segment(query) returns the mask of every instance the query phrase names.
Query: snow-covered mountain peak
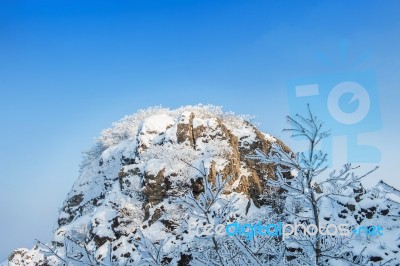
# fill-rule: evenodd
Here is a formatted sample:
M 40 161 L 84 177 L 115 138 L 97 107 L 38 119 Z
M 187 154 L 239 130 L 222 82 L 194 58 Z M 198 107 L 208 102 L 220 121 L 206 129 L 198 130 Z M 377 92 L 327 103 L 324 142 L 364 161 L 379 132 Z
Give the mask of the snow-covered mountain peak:
M 94 145 L 85 155 L 81 168 L 80 176 L 69 193 L 61 209 L 55 232 L 54 245 L 64 251 L 68 241 L 81 237 L 88 239 L 87 245 L 100 261 L 109 253 L 109 243 L 113 243 L 113 255 L 116 261 L 127 261 L 128 255 L 134 261 L 134 247 L 128 241 L 138 227 L 149 231 L 158 232 L 153 238 L 158 239 L 171 230 L 170 226 L 178 220 L 177 216 L 182 215 L 170 200 L 185 195 L 190 191 L 195 192 L 201 188 L 200 178 L 203 174 L 213 181 L 219 173 L 223 178 L 232 177 L 227 190 L 241 196 L 244 205 L 261 205 L 259 197 L 264 187 L 263 179 L 273 175 L 273 166 L 256 166 L 254 161 L 245 158 L 257 149 L 267 152 L 273 142 L 279 141 L 267 134 L 262 133 L 249 122 L 249 117 L 235 115 L 231 113 L 224 113 L 220 107 L 198 105 L 178 108 L 173 110 L 159 107 L 142 110 L 115 123 L 111 128 L 104 130 L 96 140 Z M 49 262 L 50 258 L 39 252 L 19 250 L 10 257 L 15 264 L 44 261 Z
M 327 180 L 318 183 L 306 183 L 311 165 L 304 162 L 304 157 L 293 154 L 281 141 L 266 133 L 260 132 L 250 121 L 249 117 L 225 113 L 219 107 L 198 105 L 182 107 L 174 110 L 159 107 L 142 110 L 117 122 L 102 132 L 91 149 L 85 153 L 79 177 L 73 186 L 62 206 L 54 233 L 53 241 L 49 244 L 39 243 L 32 249 L 16 249 L 1 266 L 18 265 L 208 265 L 314 265 L 316 250 L 313 243 L 321 244 L 321 265 L 399 265 L 398 253 L 400 248 L 399 225 L 400 213 L 399 190 L 382 181 L 372 189 L 366 190 L 354 173 L 345 174 L 350 165 L 336 177 L 332 172 Z M 285 230 L 281 224 L 290 225 L 317 226 L 317 219 L 319 225 L 326 228 L 338 225 L 347 227 L 348 235 L 329 234 L 313 235 L 300 230 L 296 234 L 286 238 L 281 235 L 262 235 L 261 229 L 255 229 L 259 224 L 281 226 L 281 234 Z M 242 226 L 235 236 L 228 234 L 228 225 Z M 218 225 L 223 227 L 223 234 L 216 236 Z M 380 234 L 372 234 L 371 228 L 379 229 Z M 214 228 L 214 234 L 208 235 L 207 228 Z

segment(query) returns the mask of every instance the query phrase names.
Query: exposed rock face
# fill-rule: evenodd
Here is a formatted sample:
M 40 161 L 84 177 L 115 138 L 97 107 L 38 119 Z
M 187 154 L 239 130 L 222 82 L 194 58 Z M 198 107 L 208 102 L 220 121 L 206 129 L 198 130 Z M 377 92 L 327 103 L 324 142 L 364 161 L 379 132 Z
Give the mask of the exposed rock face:
M 234 192 L 238 192 L 254 201 L 255 206 L 262 205 L 258 197 L 264 188 L 265 179 L 272 177 L 274 173 L 274 165 L 260 165 L 245 157 L 258 149 L 267 153 L 273 141 L 285 146 L 278 140 L 261 132 L 244 118 L 229 114 L 225 114 L 218 108 L 210 106 L 195 106 L 172 110 L 157 108 L 147 110 L 126 118 L 117 123 L 110 129 L 104 131 L 94 147 L 88 154 L 82 165 L 81 174 L 65 201 L 60 213 L 53 243 L 55 247 L 59 247 L 60 254 L 65 253 L 65 247 L 70 239 L 77 241 L 81 238 L 100 262 L 108 254 L 111 242 L 113 261 L 118 262 L 130 259 L 132 263 L 137 259 L 133 253 L 135 248 L 129 243 L 129 236 L 139 228 L 148 228 L 161 225 L 156 221 L 160 221 L 165 228 L 155 227 L 152 231 L 173 230 L 175 225 L 169 217 L 174 214 L 174 207 L 166 203 L 169 199 L 185 194 L 191 189 L 195 194 L 202 192 L 202 185 L 198 178 L 205 174 L 212 182 L 219 173 L 225 178 L 230 177 L 229 189 Z M 56 257 L 48 258 L 43 253 L 18 249 L 10 257 L 10 265 L 55 265 Z

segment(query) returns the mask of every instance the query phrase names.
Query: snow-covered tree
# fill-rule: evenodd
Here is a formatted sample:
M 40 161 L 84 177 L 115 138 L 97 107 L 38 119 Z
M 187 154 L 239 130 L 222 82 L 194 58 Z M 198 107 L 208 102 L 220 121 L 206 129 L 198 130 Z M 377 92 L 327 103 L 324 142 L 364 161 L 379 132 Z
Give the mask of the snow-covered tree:
M 347 163 L 340 171 L 325 175 L 325 154 L 317 149 L 319 144 L 329 133 L 322 129 L 322 124 L 310 113 L 305 117 L 289 118 L 293 135 L 305 137 L 311 146 L 308 152 L 295 154 L 279 140 L 258 130 L 244 117 L 223 113 L 221 109 L 207 106 L 190 106 L 175 110 L 152 108 L 125 118 L 103 132 L 92 149 L 86 153 L 80 175 L 63 204 L 52 241 L 48 244 L 40 242 L 32 249 L 17 249 L 1 266 L 41 265 L 64 266 L 77 265 L 312 265 L 400 265 L 400 191 L 382 181 L 372 189 L 365 189 L 360 182 L 363 176 L 356 175 L 357 168 Z M 348 237 L 322 234 L 309 235 L 302 233 L 302 226 L 317 224 L 321 227 L 327 224 L 348 224 L 350 230 L 358 229 Z M 299 224 L 298 235 L 260 234 L 269 225 L 278 226 L 284 224 Z M 366 234 L 375 224 L 384 228 L 383 236 Z M 256 148 L 262 149 L 252 157 L 267 165 L 259 165 L 246 156 L 254 153 Z
M 288 223 L 308 225 L 313 224 L 318 228 L 324 227 L 328 222 L 341 224 L 345 221 L 331 214 L 340 213 L 345 205 L 357 201 L 364 190 L 360 180 L 378 168 L 358 176 L 355 171 L 358 167 L 351 164 L 345 164 L 339 172 L 334 171 L 323 179 L 326 168 L 327 154 L 318 148 L 321 141 L 329 136 L 330 132 L 325 130 L 321 121 L 313 114 L 308 105 L 308 112 L 306 116 L 298 115 L 294 117 L 287 117 L 290 128 L 283 130 L 290 132 L 292 137 L 302 137 L 308 142 L 307 152 L 295 153 L 285 150 L 278 144 L 274 143 L 269 153 L 265 154 L 259 150 L 251 158 L 256 159 L 263 163 L 273 163 L 276 167 L 276 177 L 267 181 L 267 189 L 273 187 L 281 189 L 285 198 L 284 212 Z M 320 265 L 330 260 L 341 260 L 351 264 L 354 260 L 346 255 L 349 249 L 349 238 L 337 234 L 333 235 L 321 234 L 321 230 L 315 230 L 315 235 L 306 233 L 304 229 L 300 227 L 301 234 L 293 235 L 284 240 L 287 247 L 286 260 L 306 265 Z
M 261 220 L 265 223 L 272 222 L 276 223 L 279 219 L 269 206 L 257 210 L 255 214 L 250 215 L 244 212 L 244 208 L 238 208 L 246 198 L 234 192 L 228 192 L 227 188 L 230 178 L 223 179 L 222 175 L 217 174 L 214 180 L 209 180 L 207 170 L 203 166 L 203 170 L 197 169 L 202 175 L 196 180 L 192 180 L 193 185 L 198 187 L 195 194 L 192 190 L 185 197 L 181 197 L 176 201 L 185 209 L 187 216 L 182 225 L 182 227 L 193 240 L 189 250 L 193 258 L 192 265 L 227 265 L 279 265 L 283 259 L 285 250 L 284 245 L 280 245 L 278 238 L 269 236 L 255 236 L 249 239 L 242 235 L 229 236 L 225 234 L 225 227 L 228 223 L 239 221 L 240 223 L 255 224 Z M 247 207 L 251 205 L 251 200 L 248 199 Z

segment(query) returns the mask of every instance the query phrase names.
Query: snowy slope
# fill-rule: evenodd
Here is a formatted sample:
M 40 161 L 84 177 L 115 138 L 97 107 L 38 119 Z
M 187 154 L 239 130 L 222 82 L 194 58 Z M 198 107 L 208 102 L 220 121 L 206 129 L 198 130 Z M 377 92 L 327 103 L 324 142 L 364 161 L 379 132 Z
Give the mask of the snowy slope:
M 12 265 L 208 265 L 209 261 L 222 261 L 215 252 L 215 239 L 207 236 L 196 236 L 187 228 L 191 221 L 214 225 L 231 222 L 255 223 L 259 221 L 276 223 L 285 219 L 285 211 L 281 209 L 279 191 L 270 191 L 275 198 L 262 198 L 266 190 L 266 180 L 275 176 L 275 165 L 258 163 L 247 156 L 258 150 L 268 153 L 273 142 L 290 151 L 280 140 L 260 131 L 248 122 L 250 118 L 222 112 L 220 107 L 199 105 L 182 107 L 178 109 L 151 108 L 126 117 L 102 132 L 82 161 L 80 175 L 68 195 L 61 209 L 53 241 L 47 244 L 39 243 L 31 249 L 16 249 L 2 265 Z M 356 254 L 363 254 L 358 265 L 380 265 L 383 261 L 388 265 L 398 265 L 399 239 L 400 191 L 381 181 L 373 190 L 360 191 L 357 198 L 344 200 L 340 198 L 321 203 L 321 220 L 336 224 L 347 223 L 353 226 L 369 226 L 379 224 L 385 228 L 383 237 L 351 237 L 348 255 L 350 260 L 357 261 Z M 302 246 L 290 241 L 283 243 L 280 238 L 259 238 L 249 241 L 243 238 L 222 237 L 216 241 L 226 249 L 221 254 L 231 259 L 226 265 L 267 265 L 281 261 L 284 253 L 290 249 L 299 250 Z M 191 208 L 184 207 L 187 202 L 209 207 L 204 214 L 199 206 Z M 350 265 L 339 261 L 331 260 L 325 265 Z M 217 188 L 222 179 L 227 183 L 219 193 Z M 290 263 L 291 257 L 286 256 L 287 265 L 299 265 Z
M 126 117 L 114 124 L 112 128 L 104 130 L 91 150 L 86 154 L 82 164 L 80 176 L 69 193 L 61 209 L 52 245 L 55 252 L 61 256 L 79 249 L 79 243 L 84 243 L 90 253 L 99 261 L 104 261 L 111 252 L 114 263 L 134 263 L 141 259 L 130 240 L 139 227 L 153 241 L 159 241 L 174 234 L 169 227 L 174 223 L 178 223 L 183 213 L 169 199 L 184 195 L 194 187 L 193 182 L 205 171 L 211 180 L 220 172 L 224 177 L 232 176 L 231 189 L 248 204 L 250 198 L 257 199 L 263 188 L 263 178 L 274 173 L 269 167 L 256 167 L 254 162 L 244 158 L 257 148 L 267 151 L 271 142 L 277 140 L 260 132 L 252 125 L 247 122 L 248 118 L 224 112 L 217 106 L 184 106 L 175 110 L 160 108 L 151 108 Z M 40 265 L 46 262 L 51 265 L 61 263 L 57 257 L 46 254 L 36 247 L 31 250 L 19 249 L 11 255 L 10 265 Z

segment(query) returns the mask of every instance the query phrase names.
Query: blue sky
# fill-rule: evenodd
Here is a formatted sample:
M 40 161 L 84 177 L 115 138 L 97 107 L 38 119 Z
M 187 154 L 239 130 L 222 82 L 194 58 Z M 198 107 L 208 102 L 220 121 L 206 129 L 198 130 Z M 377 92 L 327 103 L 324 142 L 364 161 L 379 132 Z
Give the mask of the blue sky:
M 287 88 L 288 82 L 293 79 L 354 71 L 373 70 L 376 79 L 382 129 L 365 137 L 381 151 L 381 168 L 373 178 L 381 178 L 400 186 L 397 164 L 397 154 L 399 125 L 398 121 L 400 92 L 400 21 L 398 17 L 400 6 L 398 1 L 248 1 L 17 1 L 1 1 L 0 18 L 0 201 L 0 260 L 6 257 L 12 249 L 19 247 L 32 247 L 35 238 L 49 241 L 56 221 L 58 209 L 78 175 L 81 151 L 89 148 L 94 137 L 113 122 L 142 108 L 157 105 L 173 108 L 188 104 L 207 103 L 224 106 L 224 110 L 256 115 L 261 129 L 297 146 L 280 131 L 285 125 L 284 116 L 290 112 Z M 326 107 L 324 102 L 316 106 L 316 113 Z M 366 53 L 370 55 L 364 60 L 358 59 Z M 343 56 L 344 44 L 348 52 Z M 330 60 L 321 60 L 321 54 Z

